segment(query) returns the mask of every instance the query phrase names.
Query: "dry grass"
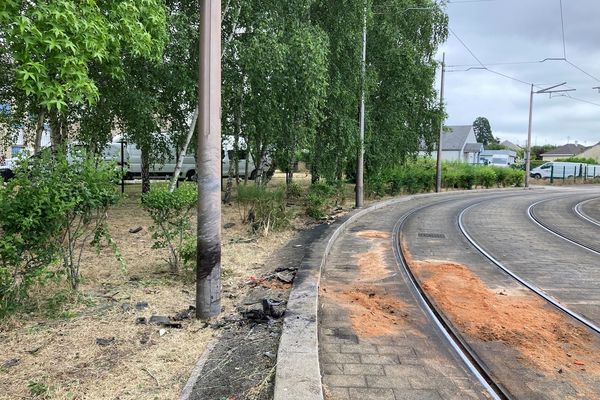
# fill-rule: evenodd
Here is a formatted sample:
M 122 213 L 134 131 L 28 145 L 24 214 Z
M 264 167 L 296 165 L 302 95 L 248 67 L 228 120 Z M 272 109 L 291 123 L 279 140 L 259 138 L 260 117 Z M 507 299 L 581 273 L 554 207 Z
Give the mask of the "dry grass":
M 136 316 L 174 315 L 194 304 L 194 288 L 192 276 L 171 276 L 166 260 L 167 254 L 161 250 L 153 250 L 151 235 L 148 229 L 152 222 L 139 207 L 138 185 L 131 185 L 126 187 L 129 196 L 109 213 L 110 231 L 121 251 L 128 268 L 123 272 L 111 251 L 86 252 L 81 270 L 83 277 L 80 296 L 59 290 L 65 297 L 49 296 L 53 288 L 39 288 L 32 298 L 38 302 L 38 309 L 28 314 L 21 314 L 2 321 L 0 332 L 0 399 L 39 398 L 60 399 L 177 399 L 196 361 L 216 331 L 197 321 L 183 321 L 183 329 L 170 329 L 161 337 L 157 325 L 135 325 Z M 234 313 L 235 291 L 243 291 L 250 276 L 259 274 L 266 268 L 275 268 L 264 264 L 269 257 L 287 243 L 295 234 L 290 230 L 265 237 L 253 237 L 241 223 L 236 206 L 223 206 L 223 223 L 235 223 L 232 228 L 223 230 L 223 288 L 230 294 L 222 299 L 224 313 Z M 97 346 L 96 338 L 114 338 L 114 343 L 108 346 Z M 135 303 L 146 301 L 150 307 L 141 311 L 135 310 Z M 2 368 L 5 361 L 18 358 L 18 365 Z M 302 174 L 297 174 L 294 180 L 311 182 Z M 131 234 L 128 229 L 139 226 L 143 228 L 139 233 Z M 281 184 L 283 176 L 276 176 L 271 185 Z M 123 310 L 123 303 L 129 303 L 130 310 Z

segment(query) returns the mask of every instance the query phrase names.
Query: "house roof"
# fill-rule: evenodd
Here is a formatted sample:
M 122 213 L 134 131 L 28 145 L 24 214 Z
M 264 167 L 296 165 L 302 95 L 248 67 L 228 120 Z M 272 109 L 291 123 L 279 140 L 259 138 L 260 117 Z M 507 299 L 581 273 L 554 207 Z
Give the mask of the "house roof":
M 472 129 L 472 125 L 463 125 L 459 126 L 449 126 L 449 132 L 445 132 L 442 136 L 442 150 L 462 150 L 470 133 Z
M 500 144 L 508 149 L 516 151 L 520 149 L 521 149 L 521 147 L 507 140 L 504 141 L 500 143 Z
M 585 146 L 578 144 L 567 144 L 557 148 L 549 152 L 541 154 L 541 156 L 571 156 L 578 155 L 587 149 Z
M 478 153 L 482 152 L 484 148 L 482 143 L 468 143 L 465 145 L 464 152 L 467 153 Z

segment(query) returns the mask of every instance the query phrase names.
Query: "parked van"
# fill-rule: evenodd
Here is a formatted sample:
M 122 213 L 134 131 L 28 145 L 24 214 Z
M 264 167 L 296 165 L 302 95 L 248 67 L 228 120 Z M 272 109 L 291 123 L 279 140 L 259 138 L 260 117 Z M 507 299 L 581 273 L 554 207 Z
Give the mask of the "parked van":
M 174 146 L 170 146 L 168 150 L 169 154 L 166 160 L 162 163 L 150 164 L 150 176 L 155 178 L 169 176 L 173 174 L 175 170 L 177 162 L 177 150 Z M 127 175 L 130 179 L 136 177 L 141 176 L 141 151 L 135 143 L 127 143 L 126 145 L 129 162 L 129 167 Z M 246 163 L 248 160 L 248 170 L 249 178 L 252 179 L 256 176 L 256 168 L 250 154 L 246 149 L 246 144 L 241 137 L 238 154 L 238 170 L 240 175 L 243 176 L 246 170 Z M 224 136 L 222 143 L 222 176 L 227 177 L 229 172 L 230 160 L 233 159 L 234 154 L 232 137 Z M 188 153 L 184 156 L 181 168 L 181 177 L 190 180 L 194 179 L 196 175 L 196 158 L 188 148 Z M 112 141 L 120 144 L 121 138 L 118 136 Z M 194 146 L 193 142 L 190 146 Z
M 550 178 L 552 174 L 554 178 L 565 178 L 581 176 L 594 177 L 600 176 L 600 165 L 596 165 L 570 162 L 548 162 L 530 171 L 530 177 L 537 179 L 542 179 Z

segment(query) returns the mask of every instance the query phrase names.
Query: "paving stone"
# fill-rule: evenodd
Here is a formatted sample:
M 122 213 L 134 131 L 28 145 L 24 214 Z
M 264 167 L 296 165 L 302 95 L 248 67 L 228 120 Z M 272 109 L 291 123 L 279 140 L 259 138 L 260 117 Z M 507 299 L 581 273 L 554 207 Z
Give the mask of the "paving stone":
M 434 390 L 408 390 L 394 389 L 394 393 L 397 400 L 442 400 L 442 398 L 438 392 Z
M 321 353 L 321 362 L 325 364 L 325 363 L 336 364 L 348 364 L 353 363 L 355 364 L 360 363 L 360 355 L 356 354 L 344 353 L 346 354 L 338 353 Z
M 420 366 L 410 365 L 385 365 L 384 368 L 387 376 L 402 377 L 427 377 L 427 373 L 426 373 L 424 368 Z
M 384 375 L 384 370 L 382 365 L 370 364 L 343 364 L 343 373 L 347 375 Z
M 366 387 L 366 381 L 364 376 L 360 375 L 325 375 L 323 378 L 323 383 L 329 387 Z
M 405 356 L 409 356 L 416 357 L 416 353 L 413 347 L 398 346 L 379 345 L 377 348 L 379 354 L 395 354 L 401 357 Z
M 348 389 L 349 388 L 334 387 L 330 387 L 324 386 L 325 400 L 350 400 Z
M 361 354 L 361 362 L 368 364 L 399 364 L 399 360 L 397 355 L 393 355 L 367 354 Z
M 394 390 L 390 389 L 384 389 L 362 388 L 349 388 L 349 395 L 351 400 L 395 400 Z
M 344 373 L 344 371 L 343 364 L 335 364 L 325 363 L 321 365 L 322 373 L 328 375 L 340 375 Z
M 367 344 L 361 343 L 363 344 L 358 344 L 346 345 L 342 344 L 340 351 L 343 353 L 349 353 L 370 354 L 377 354 L 378 350 L 376 346 L 371 344 Z
M 403 377 L 377 376 L 373 375 L 371 376 L 366 376 L 367 386 L 373 388 L 403 388 L 410 389 L 411 387 L 410 383 L 407 378 Z

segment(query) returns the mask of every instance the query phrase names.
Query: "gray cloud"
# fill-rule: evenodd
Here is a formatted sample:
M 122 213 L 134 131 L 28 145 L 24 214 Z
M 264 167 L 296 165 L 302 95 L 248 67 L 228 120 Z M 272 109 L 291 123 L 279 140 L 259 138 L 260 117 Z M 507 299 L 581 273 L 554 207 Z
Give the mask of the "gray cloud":
M 563 57 L 563 43 L 559 0 L 498 0 L 486 2 L 464 3 L 450 3 L 447 8 L 450 19 L 450 27 L 466 44 L 484 64 L 542 60 L 548 57 Z M 534 96 L 533 129 L 533 139 L 539 144 L 561 144 L 576 141 L 590 145 L 600 140 L 600 94 L 591 89 L 600 83 L 562 61 L 549 61 L 544 63 L 488 66 L 489 68 L 526 82 L 532 82 L 541 86 L 567 82 L 568 87 L 578 89 L 570 95 L 599 105 L 595 106 L 564 97 Z M 446 88 L 446 101 L 449 125 L 471 123 L 478 115 L 489 118 L 495 136 L 524 144 L 526 139 L 529 101 L 529 86 L 485 71 L 473 70 L 466 72 L 447 73 Z M 600 0 L 563 0 L 566 52 L 568 59 L 589 73 L 600 78 L 600 47 L 597 42 L 600 37 L 600 26 L 597 22 L 600 15 Z M 447 65 L 477 65 L 476 61 L 452 34 L 439 52 L 445 52 Z

